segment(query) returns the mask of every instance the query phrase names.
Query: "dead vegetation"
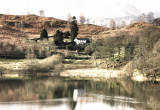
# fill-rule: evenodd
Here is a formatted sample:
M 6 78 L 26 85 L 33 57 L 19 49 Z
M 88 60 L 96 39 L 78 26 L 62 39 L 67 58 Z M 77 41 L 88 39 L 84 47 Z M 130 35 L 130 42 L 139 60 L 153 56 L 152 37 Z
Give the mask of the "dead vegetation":
M 69 27 L 67 25 L 67 21 L 54 18 L 48 17 L 42 17 L 34 15 L 1 15 L 0 18 L 0 36 L 1 40 L 9 40 L 13 42 L 16 42 L 17 39 L 22 40 L 25 38 L 38 38 L 40 37 L 40 33 L 44 27 L 46 29 L 49 35 L 50 36 L 54 35 L 58 29 L 64 32 L 66 31 L 70 31 Z M 101 32 L 104 31 L 109 30 L 105 27 L 104 27 L 88 24 L 80 24 L 78 25 L 79 29 L 79 33 L 78 37 L 83 38 L 85 37 L 90 38 L 92 34 L 93 39 L 94 38 L 101 38 Z
M 41 73 L 45 74 L 49 72 L 50 72 L 50 76 L 51 75 L 55 74 L 54 75 L 58 74 L 62 71 L 63 67 L 62 60 L 62 56 L 58 55 L 53 55 L 49 57 L 44 59 L 41 61 L 32 60 L 32 59 L 27 61 L 26 64 L 27 65 L 23 67 L 26 67 L 22 69 L 25 71 L 22 73 L 26 73 L 30 75 L 36 75 L 37 73 Z

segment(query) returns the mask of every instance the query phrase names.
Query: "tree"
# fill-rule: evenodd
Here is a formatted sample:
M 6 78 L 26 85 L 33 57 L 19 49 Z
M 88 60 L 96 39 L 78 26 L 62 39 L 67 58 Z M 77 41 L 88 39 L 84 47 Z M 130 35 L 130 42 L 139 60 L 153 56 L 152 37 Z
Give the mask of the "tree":
M 44 17 L 45 15 L 45 14 L 44 10 L 39 10 L 39 12 L 40 16 Z
M 121 28 L 123 28 L 127 26 L 126 22 L 124 21 L 122 21 L 121 26 Z
M 119 63 L 121 60 L 121 52 L 123 45 L 124 47 L 125 38 L 126 38 L 130 37 L 128 33 L 126 32 L 121 31 L 121 32 L 116 33 L 116 36 L 114 38 L 114 45 L 116 49 L 117 47 L 118 59 Z M 112 39 L 113 39 L 113 38 L 112 37 Z
M 67 15 L 67 22 L 68 20 L 66 27 L 67 28 L 71 27 L 70 26 L 70 23 L 72 20 L 71 14 L 69 12 Z
M 140 22 L 145 22 L 146 15 L 143 13 L 143 14 L 138 16 L 137 21 Z
M 133 42 L 129 41 L 130 42 L 126 43 L 125 48 L 125 56 L 126 60 L 130 60 L 132 56 L 134 51 L 135 45 Z
M 45 39 L 43 38 L 48 39 L 48 34 L 46 30 L 47 29 L 43 29 L 40 36 L 40 40 L 41 40 Z
M 114 19 L 111 19 L 110 22 L 110 26 L 109 24 L 110 29 L 114 30 L 115 28 L 116 30 L 116 23 Z
M 63 44 L 63 32 L 59 30 L 57 30 L 55 35 L 54 36 L 54 41 L 55 45 Z
M 76 17 L 74 16 L 72 19 L 71 23 L 70 24 L 71 35 L 70 36 L 72 44 L 73 43 L 75 38 L 77 37 L 79 29 L 78 28 Z
M 155 18 L 157 19 L 154 19 L 152 23 L 155 25 L 160 26 L 160 18 Z
M 160 52 L 159 54 L 160 51 L 158 51 L 156 50 L 160 47 L 157 47 L 157 44 L 159 44 L 160 39 L 159 35 L 160 37 L 160 29 L 156 26 L 148 26 L 150 27 L 146 27 L 139 31 L 139 33 L 136 33 L 138 38 L 138 45 L 135 47 L 137 47 L 135 53 L 136 51 L 136 56 L 137 64 L 136 62 L 137 66 L 136 65 L 137 69 L 141 71 L 141 73 L 148 75 L 146 76 L 150 75 L 155 76 L 156 79 L 156 74 L 160 72 L 160 67 L 159 69 L 160 61 L 159 63 L 160 59 L 159 60 L 160 56 Z
M 85 23 L 85 18 L 82 12 L 80 16 L 79 15 L 80 21 L 80 23 L 83 23 L 81 24 Z
M 147 15 L 143 13 L 143 14 L 138 16 L 137 21 L 140 22 L 152 23 L 154 19 L 154 15 L 153 12 L 149 12 Z
M 70 22 L 71 22 L 72 18 L 70 13 L 68 13 L 67 16 L 67 21 Z
M 58 22 L 56 20 L 52 20 L 50 23 L 51 27 L 57 27 L 58 26 Z
M 90 25 L 90 19 L 88 17 L 86 21 L 88 25 L 89 23 Z
M 153 12 L 149 12 L 147 15 L 147 23 L 152 23 L 154 19 L 154 13 Z

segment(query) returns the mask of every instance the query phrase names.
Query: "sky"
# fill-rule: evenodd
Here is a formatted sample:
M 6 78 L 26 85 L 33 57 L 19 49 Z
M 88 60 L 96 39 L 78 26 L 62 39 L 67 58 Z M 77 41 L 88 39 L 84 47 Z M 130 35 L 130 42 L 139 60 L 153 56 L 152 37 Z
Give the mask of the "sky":
M 5 14 L 17 14 L 15 15 L 27 14 L 28 11 L 29 13 L 39 15 L 39 10 L 44 10 L 45 12 L 45 16 L 58 18 L 65 19 L 67 18 L 67 14 L 69 13 L 73 16 L 78 16 L 82 13 L 87 17 L 108 17 L 112 18 L 117 17 L 122 17 L 129 13 L 130 14 L 139 14 L 140 12 L 143 13 L 147 13 L 151 11 L 154 12 L 160 12 L 160 5 L 159 7 L 160 0 L 2 0 L 0 4 L 1 4 L 0 9 L 0 13 Z

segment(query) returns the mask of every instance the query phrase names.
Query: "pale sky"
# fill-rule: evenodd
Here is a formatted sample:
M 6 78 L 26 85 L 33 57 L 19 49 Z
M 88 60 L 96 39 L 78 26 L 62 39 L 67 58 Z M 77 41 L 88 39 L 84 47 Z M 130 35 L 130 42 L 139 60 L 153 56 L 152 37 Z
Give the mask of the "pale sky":
M 125 16 L 126 13 L 129 13 L 134 10 L 132 9 L 136 9 L 139 11 L 143 13 L 147 13 L 151 11 L 154 12 L 160 12 L 160 0 L 2 0 L 0 4 L 1 4 L 0 9 L 0 13 L 6 14 L 10 13 L 11 14 L 19 14 L 17 15 L 23 14 L 27 14 L 27 12 L 31 12 L 29 13 L 33 14 L 39 15 L 39 10 L 41 10 L 41 9 L 45 11 L 45 15 L 51 17 L 60 18 L 65 19 L 68 13 L 71 13 L 72 16 L 78 16 L 82 13 L 87 17 L 114 17 Z M 127 7 L 132 10 L 131 11 L 126 8 Z

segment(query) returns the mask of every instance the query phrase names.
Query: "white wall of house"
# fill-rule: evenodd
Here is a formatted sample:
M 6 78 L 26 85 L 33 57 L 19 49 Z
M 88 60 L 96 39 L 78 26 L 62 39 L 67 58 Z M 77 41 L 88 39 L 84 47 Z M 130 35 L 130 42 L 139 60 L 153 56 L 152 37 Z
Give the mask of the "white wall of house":
M 74 38 L 74 42 L 78 45 L 86 44 L 87 42 L 87 40 L 80 40 L 76 38 L 75 40 Z

